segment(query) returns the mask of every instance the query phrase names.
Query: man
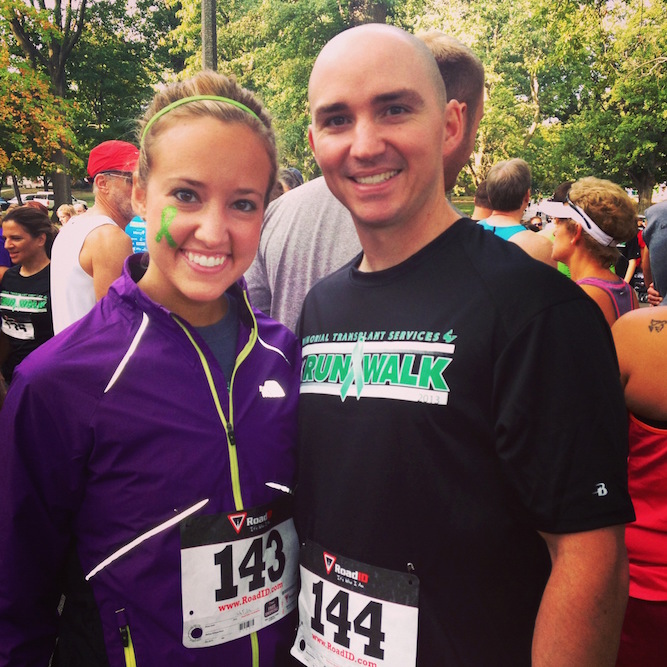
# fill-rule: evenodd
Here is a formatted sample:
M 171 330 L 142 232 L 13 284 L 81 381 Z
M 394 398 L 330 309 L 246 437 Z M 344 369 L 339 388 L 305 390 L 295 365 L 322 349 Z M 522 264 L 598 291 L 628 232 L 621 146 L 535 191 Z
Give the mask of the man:
M 497 163 L 490 169 L 486 180 L 487 194 L 493 210 L 490 216 L 479 222 L 484 228 L 505 239 L 515 243 L 530 255 L 551 266 L 556 266 L 556 262 L 551 259 L 553 242 L 526 229 L 521 222 L 524 213 L 530 202 L 531 172 L 529 165 L 523 159 L 515 158 Z
M 314 65 L 308 90 L 312 117 L 308 138 L 331 192 L 350 210 L 364 252 L 351 263 L 318 283 L 306 298 L 298 330 L 303 346 L 296 522 L 302 544 L 299 632 L 291 653 L 305 665 L 343 665 L 358 659 L 385 665 L 524 667 L 530 665 L 613 666 L 629 583 L 622 525 L 634 517 L 627 492 L 625 411 L 609 329 L 595 306 L 574 284 L 468 220 L 458 218 L 445 198 L 443 162 L 458 148 L 461 118 L 447 102 L 440 77 L 423 43 L 398 28 L 367 24 L 341 33 L 325 46 Z
M 646 245 L 642 252 L 642 264 L 646 283 L 649 287 L 649 303 L 654 306 L 660 304 L 667 292 L 667 284 L 660 282 L 659 273 L 654 267 L 667 266 L 667 201 L 663 201 L 648 208 L 645 213 L 647 221 L 647 226 L 643 233 L 643 239 Z
M 330 193 L 323 178 L 320 177 L 278 198 L 267 209 L 257 257 L 246 275 L 253 304 L 294 331 L 304 298 L 311 286 L 354 257 L 361 250 L 349 212 Z M 469 159 L 483 112 L 484 86 L 484 71 L 482 63 L 470 49 L 454 38 L 435 30 L 417 34 L 430 49 L 436 60 L 450 99 L 458 102 L 462 119 L 461 137 L 457 149 L 453 151 L 445 167 L 445 182 L 448 190 L 453 187 L 460 171 Z
M 489 200 L 487 191 L 486 180 L 482 180 L 477 187 L 474 197 L 474 209 L 470 217 L 475 221 L 480 221 L 485 219 L 491 215 L 493 211 Z
M 133 215 L 131 203 L 132 183 L 132 174 L 139 156 L 139 150 L 130 143 L 112 140 L 104 142 L 93 149 L 89 155 L 88 168 L 89 179 L 93 184 L 95 203 L 89 210 L 72 218 L 68 224 L 62 228 L 53 245 L 51 261 L 51 291 L 54 333 L 58 333 L 90 311 L 96 302 L 106 294 L 111 283 L 120 276 L 125 258 L 132 253 L 132 242 L 124 230 Z

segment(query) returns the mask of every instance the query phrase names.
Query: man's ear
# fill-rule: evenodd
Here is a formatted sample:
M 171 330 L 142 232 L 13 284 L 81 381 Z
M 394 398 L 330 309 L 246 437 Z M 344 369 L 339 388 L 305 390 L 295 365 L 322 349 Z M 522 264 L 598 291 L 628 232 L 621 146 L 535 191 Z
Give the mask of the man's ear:
M 136 173 L 133 181 L 132 194 L 131 198 L 133 211 L 137 215 L 143 219 L 145 219 L 146 207 L 146 190 L 145 186 L 141 185 Z
M 467 105 L 458 101 L 453 99 L 448 102 L 445 108 L 444 121 L 443 146 L 443 158 L 453 154 L 459 149 L 464 139 L 464 118 Z
M 309 124 L 308 129 L 308 140 L 311 150 L 312 151 L 316 161 L 319 164 L 316 151 L 314 138 L 313 133 L 313 128 L 312 124 Z

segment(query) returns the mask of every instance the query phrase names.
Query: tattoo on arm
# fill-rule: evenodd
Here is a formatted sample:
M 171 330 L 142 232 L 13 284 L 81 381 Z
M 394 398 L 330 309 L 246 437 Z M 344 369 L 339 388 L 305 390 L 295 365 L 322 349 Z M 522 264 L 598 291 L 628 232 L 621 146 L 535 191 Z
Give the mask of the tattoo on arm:
M 658 333 L 662 332 L 667 324 L 667 320 L 658 320 L 652 319 L 649 325 L 649 331 Z

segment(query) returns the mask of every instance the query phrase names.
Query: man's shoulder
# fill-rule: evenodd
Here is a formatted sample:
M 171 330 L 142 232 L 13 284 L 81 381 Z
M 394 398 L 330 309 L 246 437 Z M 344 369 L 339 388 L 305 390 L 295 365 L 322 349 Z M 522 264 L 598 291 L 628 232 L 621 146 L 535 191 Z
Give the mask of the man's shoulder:
M 647 226 L 643 233 L 643 239 L 648 245 L 654 236 L 658 235 L 662 241 L 667 235 L 667 200 L 654 205 L 646 210 Z
M 272 202 L 267 209 L 264 224 L 264 232 L 285 224 L 312 224 L 314 218 L 346 217 L 351 219 L 349 212 L 334 196 L 327 186 L 323 177 L 319 177 L 287 192 Z

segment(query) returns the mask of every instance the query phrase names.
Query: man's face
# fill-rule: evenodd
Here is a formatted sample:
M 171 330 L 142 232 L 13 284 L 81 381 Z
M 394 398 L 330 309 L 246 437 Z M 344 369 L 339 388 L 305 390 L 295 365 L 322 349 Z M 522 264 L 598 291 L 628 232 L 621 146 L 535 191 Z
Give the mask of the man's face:
M 108 180 L 109 198 L 121 219 L 116 221 L 118 224 L 126 224 L 131 220 L 134 215 L 131 199 L 132 193 L 132 174 L 128 172 L 124 172 L 121 174 L 104 174 Z
M 385 33 L 351 31 L 327 46 L 316 62 L 311 79 L 309 91 L 312 117 L 309 139 L 317 161 L 332 192 L 351 212 L 356 222 L 375 229 L 420 219 L 432 206 L 437 193 L 444 193 L 442 158 L 445 112 L 436 87 L 433 83 L 422 57 L 409 42 Z

